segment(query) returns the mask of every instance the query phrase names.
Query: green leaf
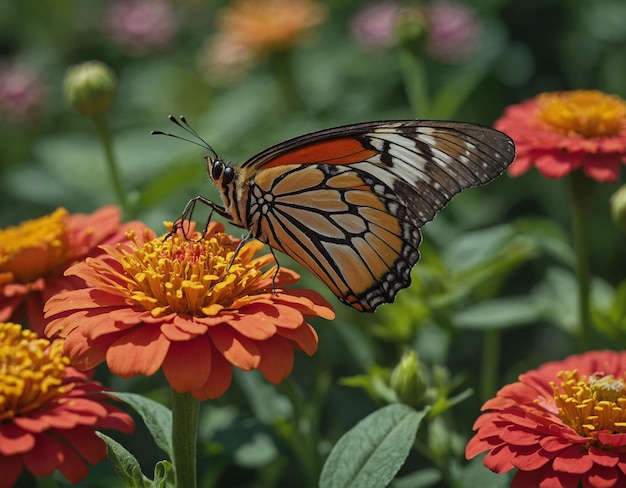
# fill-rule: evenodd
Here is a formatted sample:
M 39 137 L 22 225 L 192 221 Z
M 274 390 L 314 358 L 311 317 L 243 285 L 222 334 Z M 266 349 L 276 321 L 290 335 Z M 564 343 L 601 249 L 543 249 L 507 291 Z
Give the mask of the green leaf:
M 107 455 L 117 473 L 126 487 L 131 488 L 140 487 L 142 488 L 150 486 L 150 481 L 142 474 L 140 466 L 136 458 L 119 443 L 105 434 L 96 431 L 98 436 L 102 438 L 106 444 L 107 448 Z
M 163 488 L 167 486 L 167 479 L 173 480 L 175 476 L 174 471 L 172 464 L 169 461 L 163 460 L 155 463 L 154 474 L 154 479 L 150 487 L 157 488 Z
M 116 392 L 110 394 L 129 404 L 142 418 L 146 426 L 152 435 L 156 444 L 172 459 L 172 446 L 171 442 L 172 422 L 172 415 L 170 410 L 159 403 L 137 394 Z
M 532 323 L 536 321 L 540 318 L 542 309 L 539 306 L 536 299 L 531 296 L 521 296 L 515 297 L 495 299 L 469 306 L 466 308 L 454 314 L 454 322 L 457 327 L 463 329 L 503 329 Z
M 402 404 L 394 404 L 385 407 L 373 413 L 361 421 L 343 436 L 333 448 L 323 468 L 319 484 L 320 488 L 377 488 L 387 486 L 402 466 L 414 443 L 417 430 L 428 409 L 419 412 Z

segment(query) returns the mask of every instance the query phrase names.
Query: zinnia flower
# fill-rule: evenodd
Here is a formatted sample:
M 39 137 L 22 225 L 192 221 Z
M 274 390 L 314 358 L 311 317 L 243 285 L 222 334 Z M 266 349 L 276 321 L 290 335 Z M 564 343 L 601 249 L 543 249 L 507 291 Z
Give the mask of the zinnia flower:
M 86 280 L 90 287 L 57 295 L 46 304 L 47 316 L 53 318 L 45 330 L 48 336 L 58 334 L 66 338 L 65 349 L 73 364 L 82 369 L 89 369 L 105 361 L 114 374 L 127 378 L 138 374 L 152 375 L 161 367 L 172 388 L 180 393 L 189 392 L 199 400 L 220 397 L 230 386 L 233 365 L 247 371 L 257 368 L 271 382 L 278 383 L 290 374 L 293 364 L 293 348 L 299 348 L 311 356 L 317 349 L 317 335 L 305 319 L 318 316 L 330 319 L 334 317 L 332 309 L 320 295 L 311 291 L 282 288 L 298 279 L 297 274 L 284 268 L 261 270 L 273 262 L 273 255 L 253 256 L 264 246 L 258 241 L 247 241 L 235 255 L 238 242 L 225 234 L 222 224 L 212 222 L 204 239 L 197 234 L 189 234 L 190 240 L 179 233 L 165 239 L 156 238 L 150 230 L 132 236 L 135 245 L 102 246 L 106 254 L 74 265 L 66 273 Z
M 63 354 L 63 343 L 59 340 L 51 342 L 14 323 L 0 323 L 0 488 L 8 488 L 14 485 L 24 468 L 37 477 L 48 477 L 57 469 L 72 483 L 77 483 L 89 473 L 87 463 L 94 465 L 105 459 L 107 451 L 104 441 L 94 433 L 96 428 L 114 429 L 127 433 L 133 432 L 134 425 L 130 416 L 109 403 L 110 397 L 102 393 L 102 388 L 99 383 L 88 380 L 87 376 L 69 365 L 69 358 Z
M 476 421 L 474 428 L 477 432 L 467 445 L 466 455 L 469 459 L 484 451 L 489 451 L 483 462 L 492 471 L 502 473 L 517 468 L 512 484 L 512 488 L 543 487 L 576 488 L 580 486 L 609 488 L 626 486 L 626 352 L 596 351 L 569 357 L 562 361 L 551 362 L 520 376 L 520 381 L 503 387 L 494 398 L 484 404 L 481 410 L 488 411 Z
M 395 42 L 395 29 L 398 16 L 402 11 L 407 9 L 407 6 L 401 3 L 387 1 L 384 2 L 368 4 L 359 11 L 351 22 L 351 33 L 356 42 L 366 47 L 377 48 L 383 48 L 392 46 Z
M 217 19 L 218 32 L 205 41 L 199 55 L 199 63 L 208 82 L 214 84 L 218 84 L 230 81 L 245 74 L 255 62 L 269 53 L 286 50 L 303 40 L 311 36 L 315 27 L 325 20 L 327 13 L 325 5 L 314 0 L 234 0 L 218 12 Z
M 105 31 L 113 41 L 121 47 L 137 55 L 144 55 L 165 50 L 171 46 L 178 35 L 179 29 L 177 17 L 171 4 L 164 0 L 118 0 L 110 5 L 104 15 L 103 23 Z
M 46 87 L 40 75 L 29 65 L 22 63 L 12 63 L 0 65 L 0 116 L 5 121 L 14 124 L 21 124 L 33 121 L 40 115 L 45 103 Z
M 609 95 L 593 90 L 578 90 L 562 92 L 545 93 L 519 104 L 509 107 L 502 118 L 496 122 L 495 127 L 511 136 L 515 142 L 518 156 L 508 171 L 514 177 L 526 172 L 534 165 L 547 178 L 560 178 L 579 168 L 590 178 L 602 182 L 616 182 L 620 173 L 620 163 L 626 163 L 626 102 L 617 96 Z
M 18 309 L 23 306 L 26 313 L 29 327 L 42 335 L 45 324 L 43 314 L 43 305 L 51 296 L 64 290 L 84 287 L 84 282 L 78 278 L 64 276 L 63 273 L 69 265 L 84 257 L 101 253 L 97 246 L 102 243 L 116 243 L 123 239 L 126 227 L 133 224 L 120 225 L 120 211 L 115 206 L 104 207 L 90 215 L 76 214 L 68 214 L 66 210 L 61 208 L 49 215 L 36 219 L 24 222 L 17 226 L 0 229 L 0 321 L 17 320 Z
M 434 59 L 444 63 L 453 63 L 461 61 L 473 53 L 482 34 L 482 29 L 474 10 L 464 4 L 445 0 L 436 0 L 426 8 L 426 16 L 428 24 L 428 31 L 427 50 Z

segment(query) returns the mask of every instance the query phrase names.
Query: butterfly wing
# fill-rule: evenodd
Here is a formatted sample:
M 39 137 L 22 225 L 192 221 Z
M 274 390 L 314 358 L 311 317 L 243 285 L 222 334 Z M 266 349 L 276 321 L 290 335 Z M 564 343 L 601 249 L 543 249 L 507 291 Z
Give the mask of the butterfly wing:
M 503 172 L 514 159 L 515 151 L 512 139 L 493 129 L 466 123 L 434 121 L 387 121 L 350 125 L 311 133 L 271 147 L 244 163 L 241 170 L 250 183 L 241 213 L 245 213 L 245 224 L 259 239 L 284 252 L 308 269 L 327 285 L 341 301 L 361 311 L 372 311 L 380 304 L 393 301 L 398 291 L 410 284 L 411 269 L 419 258 L 420 228 L 463 189 L 487 183 Z

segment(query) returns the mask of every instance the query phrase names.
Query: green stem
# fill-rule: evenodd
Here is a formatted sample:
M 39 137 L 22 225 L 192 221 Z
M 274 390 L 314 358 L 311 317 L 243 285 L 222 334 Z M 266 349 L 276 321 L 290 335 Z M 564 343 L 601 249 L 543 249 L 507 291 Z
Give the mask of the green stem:
M 128 211 L 126 193 L 122 182 L 113 150 L 113 147 L 111 133 L 105 117 L 102 113 L 101 115 L 96 115 L 93 119 L 105 153 L 105 157 L 112 182 L 118 201 L 123 212 L 126 215 Z
M 590 285 L 589 250 L 589 219 L 595 186 L 595 182 L 587 177 L 579 170 L 570 174 L 569 179 L 569 195 L 572 217 L 572 223 L 573 243 L 576 256 L 576 272 L 578 284 L 578 303 L 579 325 L 578 337 L 579 347 L 583 351 L 589 350 L 591 339 Z
M 299 91 L 295 77 L 291 51 L 287 50 L 283 50 L 275 53 L 272 58 L 273 66 L 281 93 L 281 99 L 284 100 L 287 110 L 292 111 L 297 110 L 303 107 L 304 103 Z
M 498 330 L 489 329 L 484 331 L 483 336 L 483 348 L 481 370 L 481 398 L 483 402 L 495 396 L 497 385 L 497 372 L 499 371 L 500 351 L 500 343 L 501 336 Z
M 417 118 L 426 119 L 430 118 L 430 113 L 431 109 L 427 78 L 425 69 L 421 54 L 412 49 L 405 43 L 401 43 L 398 48 L 399 50 L 399 59 L 403 74 L 404 83 L 412 113 Z
M 173 418 L 172 433 L 173 459 L 176 477 L 176 486 L 182 488 L 195 488 L 197 485 L 196 462 L 196 448 L 198 416 L 200 403 L 190 393 L 178 393 L 172 389 L 172 414 Z

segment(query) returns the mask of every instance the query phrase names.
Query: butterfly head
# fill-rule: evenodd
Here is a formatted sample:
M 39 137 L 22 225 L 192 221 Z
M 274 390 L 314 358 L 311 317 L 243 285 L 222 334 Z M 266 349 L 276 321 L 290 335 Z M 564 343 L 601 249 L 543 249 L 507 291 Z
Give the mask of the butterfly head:
M 220 188 L 225 189 L 230 186 L 235 178 L 235 169 L 230 165 L 223 162 L 220 158 L 208 156 L 206 157 L 208 174 L 214 183 Z

